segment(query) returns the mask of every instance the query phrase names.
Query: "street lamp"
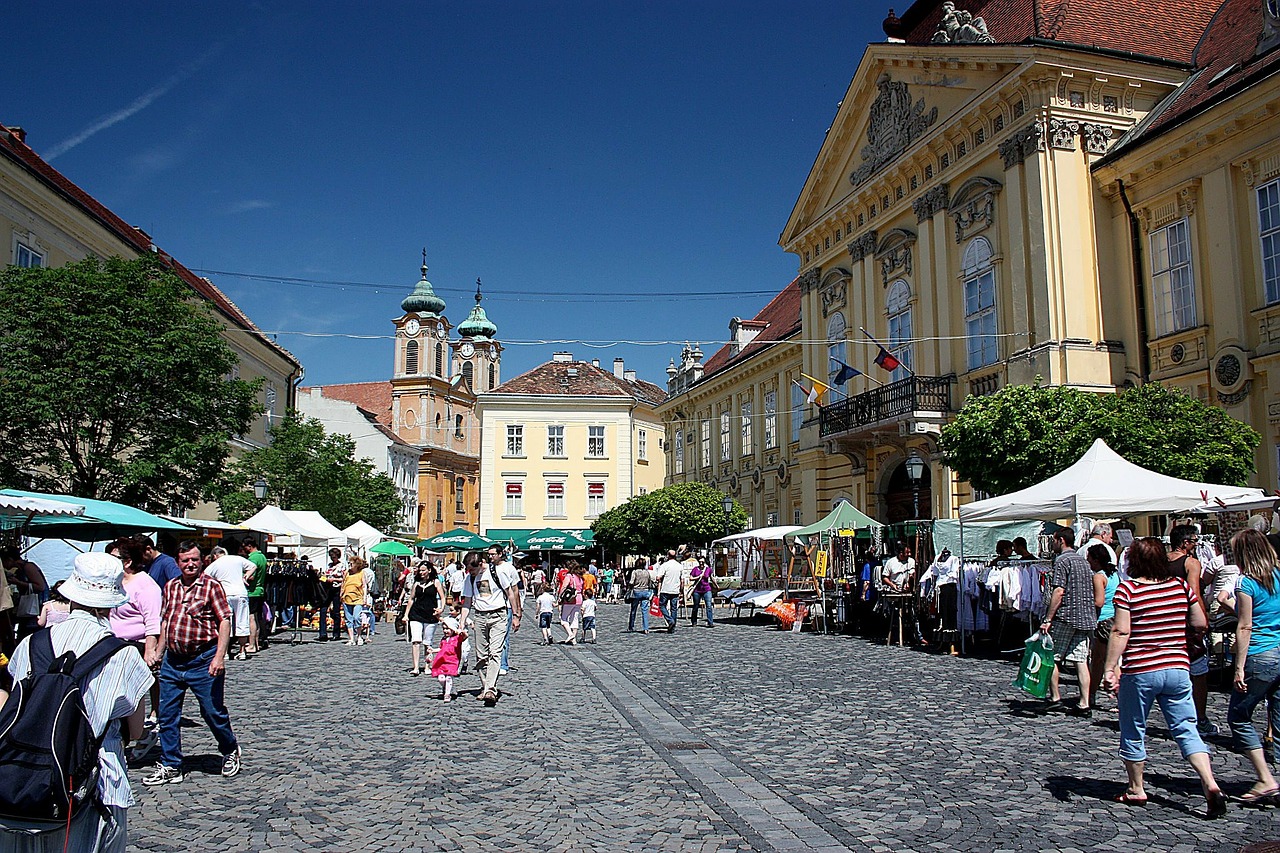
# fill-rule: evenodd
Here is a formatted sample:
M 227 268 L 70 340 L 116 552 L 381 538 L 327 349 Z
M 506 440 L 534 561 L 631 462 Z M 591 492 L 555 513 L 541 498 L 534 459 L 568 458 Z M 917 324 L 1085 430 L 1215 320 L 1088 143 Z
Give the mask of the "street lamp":
M 259 477 L 253 485 L 253 491 L 256 499 L 260 502 L 264 501 L 266 499 L 268 490 L 268 485 L 264 478 Z
M 923 476 L 926 463 L 913 451 L 905 462 L 907 473 L 912 483 L 913 495 L 913 519 L 919 520 L 919 504 L 920 482 Z
M 733 497 L 729 495 L 725 495 L 722 502 L 725 516 L 725 528 L 726 536 L 729 532 L 730 517 L 733 509 L 734 503 Z

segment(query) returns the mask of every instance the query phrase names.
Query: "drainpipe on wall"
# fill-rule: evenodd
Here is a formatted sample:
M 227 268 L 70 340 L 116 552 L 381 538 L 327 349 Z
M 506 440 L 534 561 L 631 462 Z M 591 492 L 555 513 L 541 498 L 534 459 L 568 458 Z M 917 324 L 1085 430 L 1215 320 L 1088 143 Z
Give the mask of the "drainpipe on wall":
M 305 367 L 299 364 L 297 370 L 290 373 L 287 384 L 288 392 L 288 398 L 286 402 L 286 411 L 296 410 L 298 389 L 305 376 Z
M 1138 335 L 1140 379 L 1145 382 L 1150 380 L 1150 363 L 1146 292 L 1144 284 L 1145 278 L 1142 266 L 1142 245 L 1140 225 L 1128 198 L 1123 180 L 1117 180 L 1120 196 L 1128 217 L 1131 242 L 1132 270 Z

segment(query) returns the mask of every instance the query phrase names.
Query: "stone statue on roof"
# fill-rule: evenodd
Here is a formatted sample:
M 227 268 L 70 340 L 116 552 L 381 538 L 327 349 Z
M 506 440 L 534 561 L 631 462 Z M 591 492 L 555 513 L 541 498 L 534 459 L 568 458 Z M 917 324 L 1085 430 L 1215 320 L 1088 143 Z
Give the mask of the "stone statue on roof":
M 943 14 L 932 40 L 934 44 L 962 44 L 995 43 L 994 38 L 989 34 L 985 21 L 982 17 L 975 17 L 970 12 L 958 9 L 952 0 L 945 0 L 942 6 Z

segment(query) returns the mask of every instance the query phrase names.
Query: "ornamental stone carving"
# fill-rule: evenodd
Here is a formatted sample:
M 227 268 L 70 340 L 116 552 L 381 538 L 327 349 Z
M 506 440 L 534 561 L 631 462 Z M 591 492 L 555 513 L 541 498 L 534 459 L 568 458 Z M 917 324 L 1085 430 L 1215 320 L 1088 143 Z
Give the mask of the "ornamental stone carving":
M 1261 32 L 1259 36 L 1255 55 L 1259 56 L 1280 45 L 1280 0 L 1265 0 L 1262 5 L 1263 19 Z
M 1003 186 L 998 181 L 983 177 L 975 177 L 964 183 L 956 193 L 949 205 L 949 211 L 955 221 L 955 240 L 959 243 L 992 225 L 995 220 L 995 200 Z
M 843 308 L 847 303 L 847 297 L 848 285 L 851 277 L 849 271 L 837 268 L 829 272 L 822 282 L 820 289 L 820 299 L 822 307 L 822 317 L 826 317 L 830 314 Z
M 916 214 L 918 222 L 923 222 L 931 218 L 938 213 L 946 209 L 949 199 L 949 186 L 945 182 L 928 190 L 913 202 L 913 208 Z
M 954 2 L 948 0 L 942 4 L 943 14 L 938 27 L 931 41 L 936 44 L 993 44 L 996 40 L 989 34 L 984 18 L 973 16 L 970 12 L 957 9 Z
M 1090 154 L 1104 154 L 1113 134 L 1113 130 L 1110 126 L 1088 123 L 1083 123 L 1081 127 L 1081 136 L 1084 143 L 1085 151 Z
M 1004 163 L 1004 168 L 1008 170 L 1022 163 L 1029 157 L 1043 149 L 1044 127 L 1043 122 L 1037 121 L 1016 132 L 1004 141 L 999 144 L 998 149 Z
M 1076 149 L 1076 137 L 1080 129 L 1080 123 L 1075 121 L 1056 119 L 1050 119 L 1049 124 L 1049 132 L 1052 148 L 1071 151 Z
M 799 280 L 800 288 L 802 293 L 808 293 L 818 286 L 820 279 L 820 270 L 816 267 L 808 270 L 800 275 Z
M 880 263 L 883 285 L 887 287 L 890 280 L 897 277 L 896 272 L 901 269 L 903 275 L 909 276 L 913 273 L 912 252 L 917 239 L 916 235 L 904 229 L 893 229 L 885 237 L 877 248 L 876 255 Z
M 852 260 L 856 262 L 863 260 L 866 256 L 874 253 L 877 246 L 877 233 L 873 230 L 861 235 L 850 242 L 847 247 Z
M 878 170 L 901 154 L 937 120 L 938 112 L 936 107 L 926 110 L 924 98 L 913 102 L 906 82 L 895 81 L 886 71 L 877 81 L 878 94 L 870 107 L 866 144 L 861 151 L 862 164 L 849 176 L 852 186 L 859 186 Z

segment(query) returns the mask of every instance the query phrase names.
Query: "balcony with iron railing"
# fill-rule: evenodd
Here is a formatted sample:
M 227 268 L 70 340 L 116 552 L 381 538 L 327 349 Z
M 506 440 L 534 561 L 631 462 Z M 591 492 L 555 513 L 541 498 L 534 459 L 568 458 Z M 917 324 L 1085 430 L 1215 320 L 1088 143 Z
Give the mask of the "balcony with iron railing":
M 824 438 L 866 431 L 908 419 L 936 419 L 953 411 L 951 403 L 951 387 L 957 380 L 955 374 L 941 377 L 927 376 L 912 376 L 827 405 L 821 409 L 819 422 L 820 436 Z

